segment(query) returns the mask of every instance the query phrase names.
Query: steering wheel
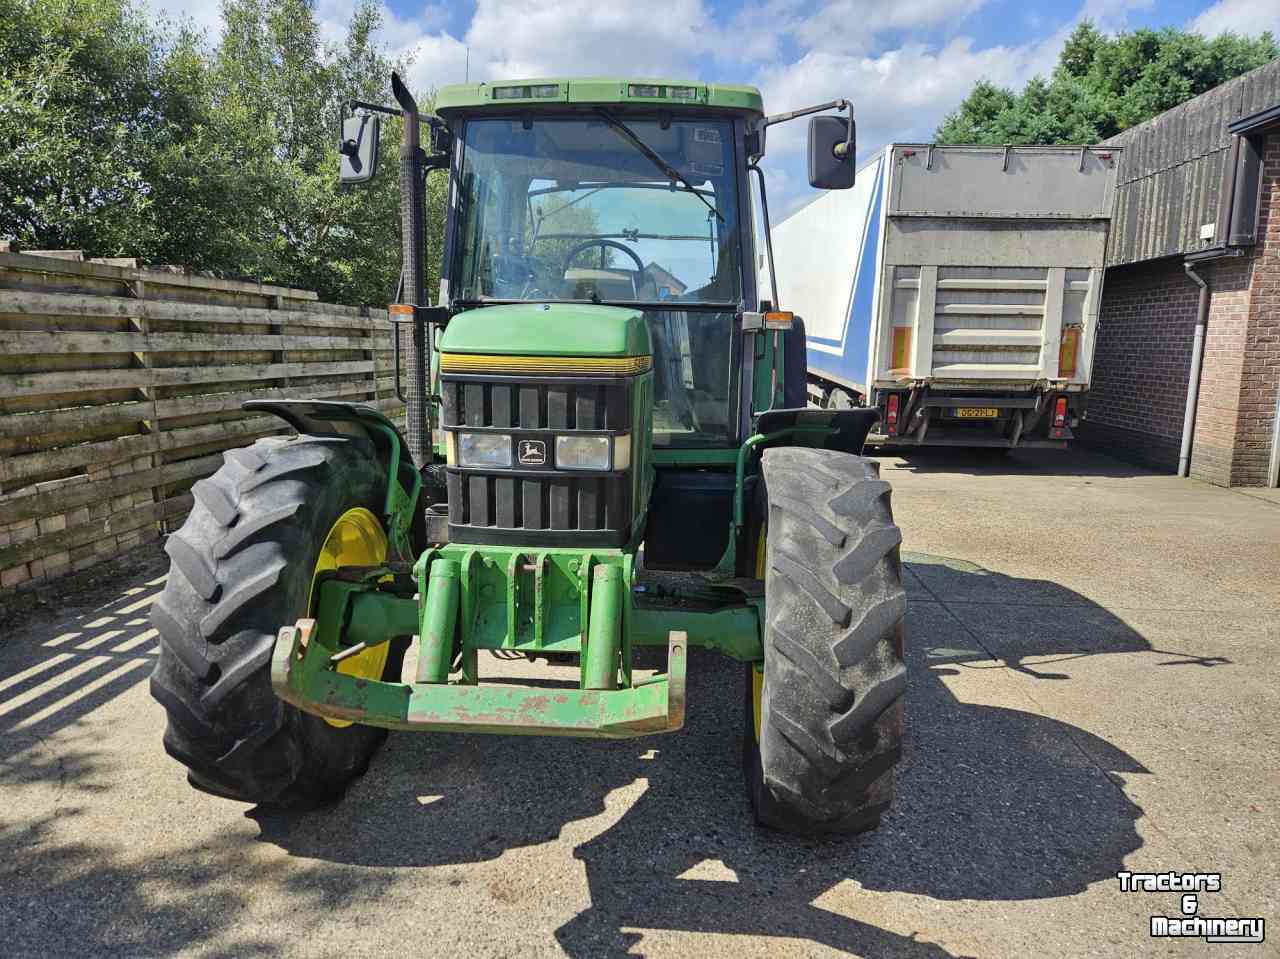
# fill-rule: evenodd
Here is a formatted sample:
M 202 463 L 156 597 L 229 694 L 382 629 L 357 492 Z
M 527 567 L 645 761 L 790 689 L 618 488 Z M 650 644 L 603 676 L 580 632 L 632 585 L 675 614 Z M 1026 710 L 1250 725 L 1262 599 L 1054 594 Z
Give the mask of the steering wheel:
M 577 255 L 583 251 L 595 247 L 600 247 L 602 262 L 605 248 L 611 248 L 619 250 L 631 259 L 636 264 L 636 273 L 631 279 L 634 297 L 639 298 L 639 287 L 646 276 L 644 266 L 641 260 L 633 250 L 621 243 L 610 239 L 592 239 L 581 243 L 569 250 L 565 257 L 561 271 L 563 276 L 568 272 L 570 265 Z

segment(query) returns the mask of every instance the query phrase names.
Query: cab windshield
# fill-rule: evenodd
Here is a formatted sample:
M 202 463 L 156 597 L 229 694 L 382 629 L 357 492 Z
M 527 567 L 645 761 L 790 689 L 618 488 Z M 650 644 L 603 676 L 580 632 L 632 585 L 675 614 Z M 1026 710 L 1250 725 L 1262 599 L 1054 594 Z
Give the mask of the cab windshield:
M 466 302 L 537 300 L 631 303 L 737 304 L 742 292 L 732 125 L 728 121 L 708 119 L 638 119 L 600 111 L 595 115 L 560 119 L 477 119 L 465 124 L 451 298 Z

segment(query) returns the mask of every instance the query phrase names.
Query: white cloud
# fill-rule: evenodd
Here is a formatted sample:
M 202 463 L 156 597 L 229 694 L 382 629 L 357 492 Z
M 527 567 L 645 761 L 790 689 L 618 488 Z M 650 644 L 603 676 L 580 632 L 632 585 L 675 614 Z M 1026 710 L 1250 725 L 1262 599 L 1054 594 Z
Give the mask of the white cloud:
M 952 28 L 990 0 L 836 0 L 816 7 L 801 0 L 750 0 L 726 20 L 717 20 L 704 0 L 651 0 L 647 3 L 589 0 L 479 0 L 467 33 L 459 38 L 443 32 L 424 32 L 415 39 L 419 47 L 413 77 L 428 86 L 462 81 L 466 71 L 467 49 L 470 55 L 469 75 L 472 81 L 563 75 L 617 74 L 703 78 L 711 67 L 719 74 L 737 72 L 739 76 L 721 79 L 746 80 L 758 64 L 776 62 L 782 41 L 790 39 L 802 49 L 862 54 L 872 50 L 883 32 Z
M 1155 7 L 1155 0 L 1084 0 L 1084 5 L 1080 12 L 1079 18 L 1087 17 L 1092 20 L 1099 29 L 1107 33 L 1114 33 L 1126 28 L 1128 24 L 1128 13 L 1133 10 L 1146 10 Z
M 1065 41 L 1080 20 L 1088 16 L 1104 31 L 1112 32 L 1124 28 L 1130 11 L 1151 7 L 1154 0 L 1086 0 L 1071 19 L 1044 37 L 1024 44 L 981 46 L 970 36 L 958 35 L 937 46 L 915 42 L 869 54 L 851 48 L 835 27 L 846 0 L 838 0 L 810 18 L 812 23 L 829 22 L 834 43 L 820 42 L 821 31 L 814 31 L 814 41 L 796 62 L 774 62 L 760 69 L 755 77 L 770 112 L 782 112 L 841 97 L 852 99 L 857 120 L 860 158 L 890 142 L 930 141 L 939 123 L 960 104 L 980 79 L 1017 90 L 1035 75 L 1049 76 Z M 863 32 L 940 26 L 980 7 L 980 0 L 900 0 L 894 5 L 878 1 L 850 7 L 842 15 L 864 18 Z M 788 179 L 776 203 L 783 210 L 798 208 L 811 194 L 799 169 L 805 136 L 804 122 L 797 121 L 770 129 L 768 147 L 771 163 L 796 167 L 796 174 Z M 1220 0 L 1221 4 L 1257 2 L 1253 0 Z M 810 28 L 795 25 L 796 35 L 804 35 Z
M 204 32 L 210 42 L 216 42 L 221 35 L 222 27 L 221 3 L 217 2 L 207 2 L 190 3 L 183 0 L 143 0 L 139 8 L 149 13 L 153 21 L 163 24 L 167 22 L 176 26 L 184 21 Z
M 1037 73 L 1048 73 L 1065 38 L 1060 30 L 1046 40 L 1026 45 L 977 48 L 970 37 L 955 38 L 937 50 L 914 43 L 874 56 L 853 56 L 823 51 L 811 51 L 795 63 L 764 69 L 758 78 L 771 112 L 779 112 L 844 96 L 853 101 L 862 153 L 891 141 L 928 140 L 945 115 L 957 107 L 978 80 L 985 79 L 1001 85 L 1018 86 Z M 774 157 L 799 150 L 804 141 L 804 125 L 798 122 L 771 128 L 768 149 Z
M 384 26 L 378 35 L 395 56 L 411 55 L 410 83 L 420 90 L 461 82 L 468 74 L 472 82 L 564 75 L 651 75 L 753 83 L 761 87 L 769 112 L 781 112 L 840 97 L 850 97 L 857 113 L 862 156 L 891 140 L 927 140 L 947 113 L 955 109 L 979 79 L 1017 88 L 1034 75 L 1050 73 L 1068 33 L 1086 15 L 1108 32 L 1124 28 L 1130 11 L 1152 7 L 1155 0 L 1079 0 L 1074 17 L 1047 36 L 1026 43 L 984 46 L 962 31 L 987 0 L 747 0 L 734 12 L 717 18 L 707 0 L 479 0 L 465 33 L 447 33 L 444 0 L 431 0 L 409 16 L 397 16 L 383 3 Z M 803 120 L 770 129 L 767 169 L 776 218 L 809 195 L 802 168 Z M 1280 33 L 1278 0 L 1219 0 L 1193 23 L 1209 33 L 1228 28 L 1255 33 L 1269 27 Z M 355 0 L 317 0 L 316 13 L 328 41 L 343 37 Z M 207 5 L 182 12 L 198 13 L 216 37 L 217 7 Z M 144 0 L 155 11 L 182 0 Z M 1043 10 L 1051 23 L 1064 13 L 1050 4 Z
M 463 82 L 468 75 L 471 82 L 567 75 L 579 76 L 629 74 L 699 78 L 702 66 L 724 52 L 716 45 L 721 32 L 701 0 L 661 0 L 647 4 L 603 4 L 589 0 L 479 0 L 469 28 L 461 38 L 440 30 L 383 31 L 394 51 L 413 53 L 412 82 L 423 88 Z M 755 45 L 756 56 L 772 51 Z
M 988 0 L 833 0 L 810 14 L 790 24 L 788 29 L 802 46 L 809 49 L 863 53 L 873 49 L 876 38 L 886 31 L 920 31 L 943 27 L 955 27 L 966 17 L 987 4 Z
M 492 79 L 570 74 L 689 75 L 697 58 L 711 53 L 715 40 L 712 19 L 700 0 L 666 0 L 644 3 L 600 3 L 595 0 L 480 0 L 466 37 L 473 51 L 473 69 L 480 54 L 482 75 L 473 74 L 473 79 Z
M 408 72 L 408 82 L 416 91 L 423 92 L 450 84 L 461 83 L 467 75 L 467 47 L 463 42 L 444 32 L 424 36 L 403 50 L 412 54 L 413 61 Z M 475 78 L 476 74 L 473 68 L 470 75 Z
M 1269 31 L 1280 40 L 1280 6 L 1273 0 L 1219 0 L 1190 22 L 1189 28 L 1210 37 L 1226 32 L 1255 36 L 1265 31 Z
M 447 11 L 442 5 L 424 4 L 414 16 L 401 16 L 391 9 L 386 2 L 381 2 L 380 9 L 382 24 L 374 38 L 390 48 L 394 54 L 413 48 L 421 38 L 441 29 L 447 18 Z M 355 8 L 355 0 L 316 0 L 314 11 L 324 43 L 339 44 L 345 39 Z

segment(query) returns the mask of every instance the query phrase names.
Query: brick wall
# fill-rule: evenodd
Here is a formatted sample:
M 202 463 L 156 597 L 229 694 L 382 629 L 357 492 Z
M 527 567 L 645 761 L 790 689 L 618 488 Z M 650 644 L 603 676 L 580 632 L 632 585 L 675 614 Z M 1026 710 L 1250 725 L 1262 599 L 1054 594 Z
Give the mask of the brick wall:
M 1242 341 L 1241 386 L 1236 426 L 1236 442 L 1230 484 L 1254 486 L 1266 484 L 1280 381 L 1280 132 L 1268 136 L 1265 152 L 1258 243 L 1250 293 L 1248 327 Z
M 1267 137 L 1258 242 L 1245 256 L 1206 262 L 1196 268 L 1212 289 L 1190 470 L 1191 476 L 1220 485 L 1263 485 L 1266 481 L 1280 381 L 1280 132 Z M 1092 376 L 1088 418 L 1080 432 L 1081 440 L 1120 457 L 1173 472 L 1177 465 L 1199 290 L 1185 274 L 1181 257 L 1111 268 L 1106 276 Z
M 1110 269 L 1106 276 L 1092 371 L 1088 417 L 1078 433 L 1083 442 L 1105 449 L 1123 458 L 1173 472 L 1177 465 L 1199 290 L 1185 275 L 1181 259 L 1168 259 Z
M 1220 485 L 1231 485 L 1242 382 L 1245 342 L 1248 326 L 1252 256 L 1202 263 L 1196 270 L 1209 284 L 1211 295 L 1190 468 L 1190 476 Z

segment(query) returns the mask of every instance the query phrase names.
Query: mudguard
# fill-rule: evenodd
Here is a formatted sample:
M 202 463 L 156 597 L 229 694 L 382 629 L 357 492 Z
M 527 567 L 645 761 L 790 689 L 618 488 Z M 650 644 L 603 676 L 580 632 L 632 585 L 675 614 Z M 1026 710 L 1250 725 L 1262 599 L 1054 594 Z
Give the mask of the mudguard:
M 315 400 L 250 400 L 241 405 L 245 411 L 270 413 L 280 418 L 300 434 L 324 436 L 340 436 L 368 440 L 388 476 L 387 497 L 383 517 L 392 547 L 405 561 L 412 562 L 415 558 L 410 534 L 422 487 L 422 478 L 413 460 L 407 443 L 394 423 L 377 409 L 362 404 Z
M 880 415 L 877 408 L 857 408 L 846 410 L 830 410 L 807 407 L 770 410 L 759 415 L 755 431 L 760 434 L 770 434 L 790 428 L 815 426 L 828 428 L 833 431 L 819 440 L 805 444 L 854 454 L 861 455 L 866 438 Z M 784 441 L 781 445 L 790 445 Z

